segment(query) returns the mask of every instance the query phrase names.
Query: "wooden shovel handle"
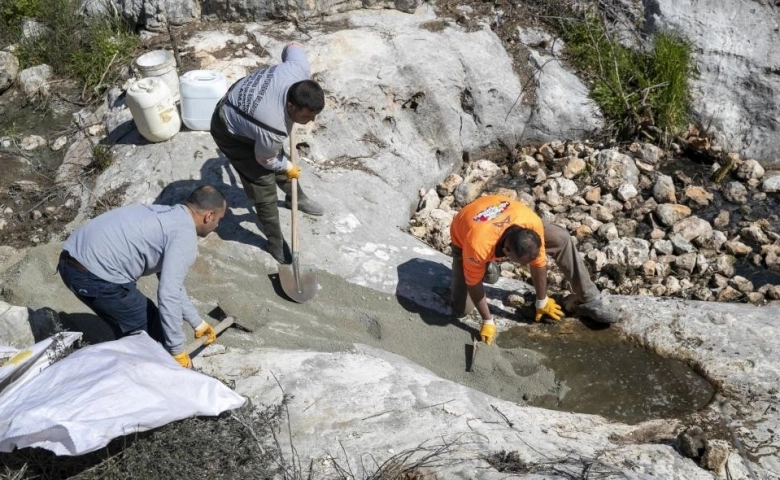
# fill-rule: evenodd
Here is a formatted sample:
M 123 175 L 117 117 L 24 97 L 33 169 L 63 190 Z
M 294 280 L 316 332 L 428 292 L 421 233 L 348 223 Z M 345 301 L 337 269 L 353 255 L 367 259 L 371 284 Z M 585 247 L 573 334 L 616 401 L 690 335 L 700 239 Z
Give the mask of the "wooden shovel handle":
M 298 252 L 298 233 L 297 222 L 298 200 L 298 192 L 297 179 L 293 178 L 291 181 L 291 221 L 292 229 L 291 248 L 293 256 Z M 297 150 L 295 138 L 295 128 L 293 123 L 293 127 L 290 133 L 289 139 L 290 145 L 290 160 L 294 168 L 297 165 Z
M 202 346 L 204 342 L 208 340 L 208 335 L 204 335 L 201 337 L 196 339 L 191 342 L 185 347 L 185 350 L 189 356 L 196 350 Z M 216 335 L 220 335 L 223 331 L 231 326 L 235 322 L 235 318 L 231 316 L 228 316 L 217 325 L 214 328 Z

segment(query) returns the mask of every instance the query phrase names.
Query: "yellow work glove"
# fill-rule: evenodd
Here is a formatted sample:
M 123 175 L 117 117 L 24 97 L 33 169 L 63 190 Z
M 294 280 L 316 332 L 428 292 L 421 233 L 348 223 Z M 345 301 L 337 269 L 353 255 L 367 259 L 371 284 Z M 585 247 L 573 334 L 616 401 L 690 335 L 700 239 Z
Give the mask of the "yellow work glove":
M 187 352 L 183 352 L 181 353 L 176 355 L 172 355 L 175 360 L 183 367 L 188 369 L 192 367 L 192 363 L 190 357 Z
M 203 322 L 195 329 L 194 334 L 194 338 L 199 338 L 205 335 L 209 336 L 203 344 L 204 346 L 212 343 L 217 340 L 216 333 L 212 326 L 205 321 L 201 321 Z
M 559 304 L 553 299 L 548 297 L 542 300 L 537 300 L 536 305 L 535 322 L 539 322 L 543 316 L 547 315 L 555 321 L 560 321 L 563 315 L 563 312 Z
M 487 323 L 483 322 L 480 331 L 480 339 L 488 345 L 492 344 L 496 331 L 496 327 L 494 323 Z
M 301 171 L 300 167 L 296 165 L 292 165 L 290 169 L 285 172 L 288 181 L 292 180 L 293 179 L 299 179 Z

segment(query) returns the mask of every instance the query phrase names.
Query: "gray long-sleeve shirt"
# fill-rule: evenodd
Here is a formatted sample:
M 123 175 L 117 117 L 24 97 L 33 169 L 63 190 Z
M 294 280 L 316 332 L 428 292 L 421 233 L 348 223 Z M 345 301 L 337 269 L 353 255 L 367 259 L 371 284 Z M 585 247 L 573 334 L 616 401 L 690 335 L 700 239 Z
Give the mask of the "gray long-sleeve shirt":
M 293 120 L 286 114 L 287 95 L 289 88 L 295 83 L 311 78 L 310 64 L 302 47 L 293 44 L 285 47 L 282 53 L 282 63 L 256 71 L 239 81 L 228 94 L 228 100 L 249 115 L 280 132 L 288 132 L 284 135 L 279 135 L 255 125 L 242 116 L 232 108 L 223 106 L 227 127 L 231 133 L 244 136 L 255 141 L 254 151 L 257 160 L 262 166 L 271 170 L 282 170 L 288 168 L 287 159 L 279 153 L 287 136 L 292 128 Z
M 143 276 L 157 274 L 159 279 L 157 297 L 166 349 L 172 354 L 182 353 L 185 337 L 182 328 L 182 319 L 186 319 L 195 329 L 203 320 L 187 295 L 184 285 L 185 277 L 196 259 L 198 238 L 192 218 L 185 205 L 129 205 L 105 213 L 91 220 L 74 232 L 63 245 L 63 249 L 95 275 L 108 282 L 119 284 L 134 282 Z

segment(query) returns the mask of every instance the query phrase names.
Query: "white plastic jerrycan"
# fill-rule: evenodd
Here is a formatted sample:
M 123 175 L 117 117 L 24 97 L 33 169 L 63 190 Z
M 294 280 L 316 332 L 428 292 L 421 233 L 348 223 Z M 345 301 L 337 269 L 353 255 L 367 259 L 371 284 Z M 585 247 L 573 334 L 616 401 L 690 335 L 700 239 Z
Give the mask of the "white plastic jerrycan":
M 215 106 L 228 90 L 227 78 L 221 73 L 210 70 L 194 70 L 185 73 L 180 78 L 181 112 L 183 124 L 192 130 L 209 130 L 212 116 Z
M 142 78 L 127 90 L 126 103 L 130 110 L 137 127 L 142 136 L 151 142 L 159 142 L 167 140 L 180 131 L 181 121 L 173 95 L 165 82 L 158 77 Z

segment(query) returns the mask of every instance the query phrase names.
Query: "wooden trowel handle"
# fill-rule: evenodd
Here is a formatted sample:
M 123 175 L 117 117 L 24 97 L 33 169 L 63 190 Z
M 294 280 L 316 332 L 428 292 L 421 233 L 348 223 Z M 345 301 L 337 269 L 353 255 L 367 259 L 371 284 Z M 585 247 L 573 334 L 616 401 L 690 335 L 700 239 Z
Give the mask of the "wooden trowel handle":
M 202 346 L 204 342 L 208 339 L 208 335 L 204 335 L 203 337 L 197 338 L 188 344 L 185 349 L 188 355 L 192 355 L 193 352 Z M 216 335 L 220 335 L 223 331 L 233 325 L 235 318 L 231 316 L 228 316 L 217 325 L 214 328 Z

